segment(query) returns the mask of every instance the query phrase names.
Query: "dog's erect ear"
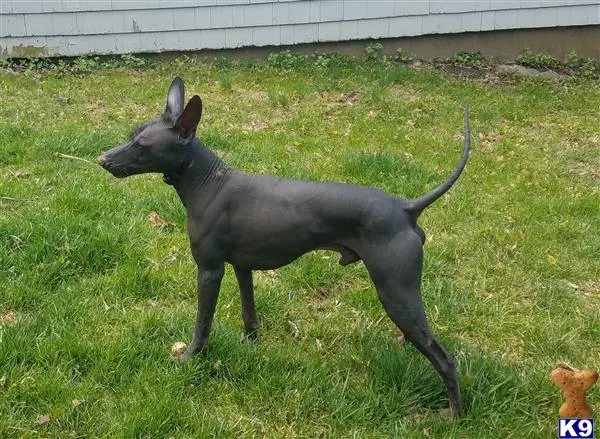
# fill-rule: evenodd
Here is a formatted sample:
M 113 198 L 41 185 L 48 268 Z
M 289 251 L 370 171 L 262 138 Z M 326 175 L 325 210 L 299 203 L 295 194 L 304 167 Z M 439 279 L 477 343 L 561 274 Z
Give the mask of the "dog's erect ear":
M 168 92 L 167 101 L 165 112 L 170 114 L 174 118 L 178 117 L 181 113 L 183 109 L 184 97 L 184 84 L 182 78 L 176 77 L 172 82 Z
M 182 113 L 176 121 L 174 125 L 174 128 L 178 129 L 180 133 L 180 137 L 186 139 L 194 138 L 197 126 L 201 118 L 202 110 L 202 101 L 198 95 L 194 95 L 189 101 Z

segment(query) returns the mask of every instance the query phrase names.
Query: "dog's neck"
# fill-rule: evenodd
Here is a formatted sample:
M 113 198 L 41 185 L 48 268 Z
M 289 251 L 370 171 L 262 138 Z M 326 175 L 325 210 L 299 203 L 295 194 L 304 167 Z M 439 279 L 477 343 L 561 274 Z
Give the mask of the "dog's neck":
M 187 149 L 187 152 L 180 165 L 174 169 L 164 173 L 163 178 L 164 183 L 170 185 L 175 186 L 182 176 L 188 169 L 194 157 L 195 152 L 192 144 L 191 143 Z
M 163 181 L 168 184 L 174 186 L 183 204 L 187 207 L 189 199 L 196 193 L 202 191 L 210 193 L 212 189 L 217 189 L 221 186 L 223 179 L 228 173 L 230 169 L 219 157 L 202 144 L 198 138 L 194 138 L 190 143 L 186 156 L 183 161 L 178 171 L 163 174 Z

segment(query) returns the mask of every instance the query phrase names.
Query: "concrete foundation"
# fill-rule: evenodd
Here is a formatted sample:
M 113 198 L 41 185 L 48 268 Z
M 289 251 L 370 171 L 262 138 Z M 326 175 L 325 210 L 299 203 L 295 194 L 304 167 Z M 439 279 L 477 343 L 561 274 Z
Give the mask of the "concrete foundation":
M 425 61 L 451 57 L 460 52 L 480 52 L 487 58 L 500 62 L 513 61 L 523 50 L 528 48 L 532 51 L 548 53 L 560 60 L 566 60 L 570 51 L 574 50 L 581 57 L 600 59 L 600 25 L 562 27 L 462 33 L 458 34 L 441 34 L 424 36 L 373 40 L 346 41 L 331 43 L 316 43 L 291 46 L 273 46 L 218 50 L 208 50 L 186 53 L 203 58 L 212 58 L 219 56 L 237 59 L 263 59 L 271 53 L 288 49 L 294 52 L 310 54 L 315 52 L 354 55 L 364 55 L 366 46 L 375 41 L 382 43 L 384 54 L 393 55 L 399 47 Z M 158 56 L 177 56 L 181 53 L 163 53 Z

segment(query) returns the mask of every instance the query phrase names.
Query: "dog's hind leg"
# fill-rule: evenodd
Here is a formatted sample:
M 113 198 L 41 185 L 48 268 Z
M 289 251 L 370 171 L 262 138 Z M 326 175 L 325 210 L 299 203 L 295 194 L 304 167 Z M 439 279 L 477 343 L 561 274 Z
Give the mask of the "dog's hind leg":
M 385 288 L 377 291 L 387 313 L 404 335 L 421 353 L 427 357 L 443 380 L 448 392 L 450 403 L 450 408 L 453 416 L 460 416 L 462 413 L 460 392 L 455 361 L 434 336 L 428 326 L 420 298 L 411 300 L 411 310 L 404 306 L 408 305 L 397 298 L 398 294 L 394 288 Z M 401 295 L 407 294 L 418 295 L 420 291 L 414 286 L 404 286 Z
M 233 266 L 240 290 L 242 309 L 242 316 L 245 328 L 246 335 L 251 338 L 256 338 L 258 335 L 258 322 L 255 309 L 254 295 L 254 291 L 252 279 L 252 271 Z
M 448 392 L 450 403 L 450 408 L 453 416 L 460 416 L 462 412 L 460 392 L 455 360 L 443 347 L 433 335 L 427 322 L 420 293 L 422 262 L 423 256 L 420 236 L 412 232 L 408 232 L 396 237 L 392 242 L 381 243 L 378 249 L 370 246 L 369 256 L 363 258 L 375 284 L 379 298 L 388 315 L 405 336 L 421 353 L 427 357 L 443 380 Z

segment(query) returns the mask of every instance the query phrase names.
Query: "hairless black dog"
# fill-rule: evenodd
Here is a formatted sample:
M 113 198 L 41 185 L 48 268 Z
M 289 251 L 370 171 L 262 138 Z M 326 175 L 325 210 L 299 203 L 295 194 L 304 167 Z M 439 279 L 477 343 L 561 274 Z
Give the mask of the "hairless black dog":
M 466 164 L 470 147 L 468 107 L 465 108 L 465 132 L 464 149 L 458 166 L 448 180 L 427 194 L 415 200 L 402 200 L 372 188 L 354 185 L 290 180 L 241 172 L 230 168 L 195 136 L 202 111 L 200 96 L 194 95 L 184 107 L 184 83 L 175 77 L 168 92 L 166 109 L 160 117 L 137 127 L 126 142 L 110 150 L 99 158 L 100 165 L 117 177 L 152 172 L 163 173 L 165 182 L 174 186 L 187 211 L 189 235 L 192 253 L 197 265 L 198 305 L 193 339 L 182 360 L 206 347 L 226 261 L 233 266 L 241 294 L 243 320 L 246 332 L 255 337 L 258 327 L 254 301 L 252 271 L 279 268 L 314 249 L 329 249 L 341 253 L 340 265 L 347 265 L 362 259 L 374 283 L 380 300 L 388 315 L 411 343 L 428 358 L 444 381 L 448 392 L 452 414 L 457 417 L 462 412 L 459 386 L 454 359 L 434 337 L 426 320 L 420 290 L 425 234 L 417 224 L 418 216 L 455 183 Z

